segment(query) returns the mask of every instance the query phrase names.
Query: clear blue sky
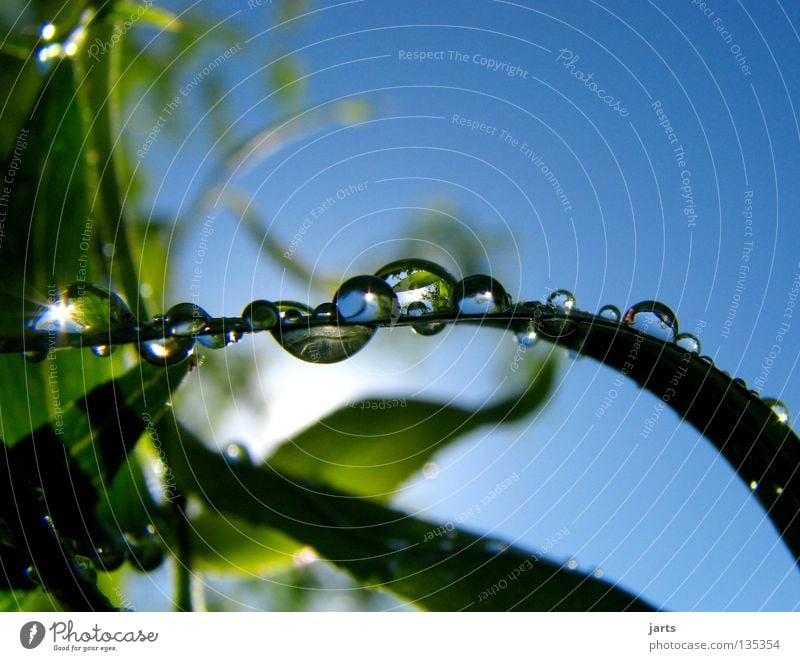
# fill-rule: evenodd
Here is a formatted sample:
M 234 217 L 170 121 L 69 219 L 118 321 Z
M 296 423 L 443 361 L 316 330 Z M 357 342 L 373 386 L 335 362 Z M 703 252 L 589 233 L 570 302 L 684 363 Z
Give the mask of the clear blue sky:
M 370 120 L 356 126 L 326 123 L 286 144 L 227 183 L 244 190 L 256 209 L 272 222 L 269 233 L 285 247 L 310 217 L 295 257 L 336 278 L 372 271 L 398 255 L 426 253 L 457 272 L 446 243 L 421 245 L 422 232 L 408 222 L 411 208 L 451 206 L 489 271 L 518 299 L 541 299 L 552 289 L 568 287 L 584 310 L 657 298 L 676 309 L 684 331 L 700 328 L 703 347 L 722 368 L 751 382 L 762 377 L 762 394 L 781 397 L 793 412 L 800 410 L 798 371 L 800 317 L 783 317 L 800 265 L 798 242 L 798 6 L 776 2 L 679 2 L 484 2 L 387 2 L 311 3 L 321 10 L 288 32 L 269 31 L 275 16 L 269 3 L 251 9 L 220 2 L 201 3 L 206 13 L 242 30 L 241 49 L 209 74 L 227 93 L 224 103 L 235 135 L 245 137 L 280 116 L 266 81 L 274 54 L 295 48 L 307 72 L 302 110 L 350 97 L 370 102 Z M 797 609 L 800 579 L 789 555 L 748 489 L 700 435 L 666 411 L 646 439 L 639 435 L 657 400 L 628 383 L 604 417 L 594 415 L 617 375 L 594 362 L 564 359 L 554 400 L 534 419 L 498 430 L 481 430 L 437 457 L 438 477 L 415 480 L 397 497 L 397 505 L 429 518 L 450 521 L 515 471 L 522 479 L 465 525 L 535 550 L 565 526 L 570 533 L 549 551 L 557 560 L 577 559 L 580 569 L 602 568 L 605 576 L 669 609 L 730 610 Z M 250 351 L 303 394 L 303 379 L 345 385 L 311 412 L 353 392 L 398 392 L 477 403 L 508 376 L 515 348 L 511 338 L 495 332 L 457 329 L 432 338 L 379 337 L 354 360 L 332 367 L 299 365 L 264 337 L 228 351 Z M 250 298 L 294 298 L 318 304 L 328 295 L 292 279 L 262 257 L 229 215 L 220 214 L 205 269 L 200 302 L 211 311 L 235 315 Z M 180 109 L 186 123 L 144 157 L 154 208 L 171 216 L 182 214 L 222 166 L 213 124 L 188 102 Z M 200 240 L 203 217 L 193 218 L 175 252 L 174 298 L 190 297 L 189 268 Z M 216 433 L 225 441 L 227 424 L 257 447 L 266 441 L 247 421 L 262 420 L 250 402 L 224 418 Z M 130 125 L 134 148 L 158 115 L 145 96 Z M 187 81 L 222 52 L 217 42 L 183 65 Z M 761 367 L 783 322 L 790 324 L 779 358 L 766 372 Z M 343 196 L 316 218 L 311 211 L 343 189 L 363 182 L 365 190 Z

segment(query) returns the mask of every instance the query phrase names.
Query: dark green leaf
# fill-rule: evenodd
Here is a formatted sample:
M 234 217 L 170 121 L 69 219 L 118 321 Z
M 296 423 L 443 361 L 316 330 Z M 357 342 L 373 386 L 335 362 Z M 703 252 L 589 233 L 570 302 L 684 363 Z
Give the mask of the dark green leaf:
M 171 466 L 182 489 L 197 493 L 215 510 L 243 518 L 252 524 L 271 526 L 316 549 L 324 557 L 368 587 L 389 591 L 424 609 L 437 610 L 650 610 L 650 605 L 603 581 L 564 569 L 543 558 L 510 547 L 498 553 L 481 538 L 462 532 L 444 542 L 436 524 L 426 523 L 380 505 L 315 485 L 264 467 L 227 463 L 219 453 L 210 451 L 183 429 L 179 430 L 168 419 L 159 427 Z

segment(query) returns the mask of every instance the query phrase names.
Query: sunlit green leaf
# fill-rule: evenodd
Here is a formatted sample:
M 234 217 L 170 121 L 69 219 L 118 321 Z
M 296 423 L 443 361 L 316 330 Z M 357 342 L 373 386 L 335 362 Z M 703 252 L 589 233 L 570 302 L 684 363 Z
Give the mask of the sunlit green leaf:
M 436 453 L 478 427 L 508 423 L 522 418 L 538 408 L 550 393 L 554 375 L 554 362 L 547 361 L 533 364 L 532 380 L 526 389 L 499 402 L 473 410 L 455 405 L 408 399 L 365 399 L 338 410 L 281 445 L 268 460 L 271 467 L 299 477 L 319 481 L 347 492 L 380 500 L 389 498 L 397 487 L 421 468 Z

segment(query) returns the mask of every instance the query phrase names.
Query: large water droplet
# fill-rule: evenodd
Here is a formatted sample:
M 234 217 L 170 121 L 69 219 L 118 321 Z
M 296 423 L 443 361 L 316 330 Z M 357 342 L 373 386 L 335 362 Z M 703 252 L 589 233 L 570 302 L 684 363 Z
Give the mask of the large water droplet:
M 501 312 L 508 308 L 511 303 L 510 298 L 501 284 L 493 278 L 487 275 L 471 275 L 463 279 L 456 285 L 453 296 L 454 307 L 462 314 L 491 314 Z
M 559 289 L 552 292 L 548 297 L 547 304 L 564 314 L 568 314 L 575 308 L 576 300 L 573 294 L 569 290 L 563 289 Z
M 33 330 L 49 332 L 70 333 L 82 333 L 135 328 L 136 320 L 124 301 L 115 293 L 91 284 L 77 283 L 63 288 L 48 303 L 37 308 L 28 324 Z
M 397 297 L 400 314 L 407 315 L 409 306 L 414 303 L 419 303 L 423 304 L 428 313 L 439 313 L 451 311 L 451 301 L 456 282 L 454 278 L 442 267 L 430 261 L 421 259 L 407 259 L 390 263 L 377 271 L 375 275 L 385 281 L 392 289 Z
M 666 342 L 673 342 L 678 332 L 678 319 L 674 312 L 666 305 L 657 301 L 642 301 L 629 308 L 624 317 L 624 322 L 635 329 Z
M 298 322 L 297 327 L 280 326 L 272 331 L 274 336 L 284 349 L 297 358 L 308 362 L 326 364 L 339 362 L 352 356 L 365 346 L 372 337 L 376 327 L 359 325 L 332 324 L 319 326 L 299 325 L 303 322 Z
M 278 322 L 280 311 L 272 302 L 258 299 L 253 301 L 246 306 L 242 313 L 242 317 L 253 332 L 271 330 Z
M 622 319 L 621 311 L 616 306 L 612 305 L 603 305 L 598 312 L 598 316 L 606 320 L 613 322 L 618 322 Z
M 764 398 L 762 401 L 768 406 L 770 407 L 773 413 L 780 423 L 785 423 L 789 422 L 790 414 L 788 407 L 782 401 L 772 398 Z
M 352 322 L 377 322 L 390 320 L 398 315 L 398 301 L 394 291 L 384 279 L 374 276 L 365 275 L 352 278 L 343 283 L 334 296 L 334 303 L 340 316 L 345 320 Z
M 164 314 L 163 321 L 164 328 L 168 334 L 183 337 L 191 337 L 202 331 L 208 321 L 209 317 L 208 313 L 198 306 L 192 303 L 179 303 L 172 307 Z
M 697 337 L 689 333 L 681 333 L 676 336 L 675 341 L 676 345 L 688 352 L 693 353 L 700 353 L 701 349 L 701 342 Z
M 152 364 L 161 366 L 178 364 L 187 358 L 192 351 L 194 340 L 190 337 L 168 337 L 166 338 L 146 341 L 139 343 L 139 353 L 146 361 Z

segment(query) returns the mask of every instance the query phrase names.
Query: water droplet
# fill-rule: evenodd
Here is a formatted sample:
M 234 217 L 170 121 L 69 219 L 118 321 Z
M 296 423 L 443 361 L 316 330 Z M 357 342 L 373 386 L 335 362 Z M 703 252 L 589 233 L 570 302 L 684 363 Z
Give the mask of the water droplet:
M 528 348 L 534 346 L 538 341 L 538 334 L 531 324 L 528 327 L 515 333 L 515 340 L 522 346 Z
M 678 332 L 678 321 L 674 312 L 667 306 L 657 301 L 642 301 L 629 308 L 622 320 L 636 330 L 667 342 L 673 342 Z
M 43 361 L 48 355 L 48 351 L 44 350 L 30 350 L 24 352 L 22 354 L 26 361 L 33 363 L 39 363 Z
M 779 400 L 771 398 L 763 398 L 763 403 L 770 407 L 773 413 L 779 422 L 786 424 L 789 421 L 790 415 L 789 409 L 784 403 Z
M 189 303 L 179 303 L 168 310 L 163 317 L 163 323 L 166 333 L 181 337 L 189 337 L 194 336 L 204 328 L 208 322 L 209 316 L 207 312 L 195 304 Z
M 44 41 L 50 41 L 55 35 L 57 30 L 55 25 L 49 22 L 43 24 L 40 28 L 39 37 Z
M 114 345 L 98 345 L 90 348 L 93 354 L 99 357 L 110 357 L 116 348 Z
M 484 547 L 485 551 L 492 554 L 497 554 L 501 553 L 505 551 L 509 548 L 508 544 L 499 540 L 490 540 L 486 542 Z
M 24 573 L 25 577 L 29 580 L 31 584 L 36 585 L 41 585 L 41 579 L 37 570 L 33 565 L 30 565 L 25 568 Z
M 86 581 L 90 583 L 96 583 L 97 579 L 97 575 L 95 567 L 89 558 L 82 555 L 75 555 L 73 558 L 73 562 L 76 570 L 81 577 Z
M 746 390 L 747 390 L 748 386 L 747 382 L 742 378 L 738 378 L 733 379 L 733 383 L 742 388 Z
M 333 303 L 325 302 L 316 307 L 313 311 L 313 317 L 319 319 L 335 319 L 337 312 L 336 307 Z
M 365 275 L 353 277 L 341 285 L 334 297 L 334 302 L 340 316 L 345 320 L 352 322 L 372 322 L 387 321 L 399 315 L 397 298 L 393 290 L 384 279 L 374 276 Z
M 133 568 L 145 572 L 153 571 L 161 565 L 164 560 L 164 550 L 161 542 L 155 534 L 150 532 L 137 540 L 128 542 L 129 559 Z
M 28 324 L 31 329 L 39 331 L 66 333 L 81 333 L 130 329 L 136 326 L 136 320 L 122 299 L 115 293 L 91 284 L 78 283 L 61 289 L 56 296 L 37 309 Z
M 596 568 L 593 573 L 593 576 L 598 579 L 602 578 L 604 574 L 603 570 L 600 568 Z
M 559 289 L 552 292 L 547 299 L 547 304 L 564 314 L 568 314 L 576 307 L 576 300 L 573 294 L 569 290 L 563 289 Z
M 244 444 L 236 442 L 231 442 L 224 447 L 223 454 L 224 458 L 228 463 L 233 465 L 248 464 L 252 463 L 250 454 L 247 448 Z
M 714 360 L 711 356 L 705 355 L 703 355 L 699 358 L 703 361 L 712 366 L 714 365 Z
M 455 280 L 444 268 L 430 261 L 421 259 L 407 259 L 390 263 L 377 271 L 375 275 L 385 281 L 396 294 L 400 314 L 404 315 L 408 313 L 409 306 L 414 303 L 421 303 L 425 308 L 427 313 L 443 313 L 451 310 L 451 300 L 456 284 Z
M 613 322 L 620 322 L 622 317 L 621 312 L 617 306 L 611 305 L 603 305 L 598 312 L 597 316 L 606 320 Z
M 412 324 L 411 328 L 417 334 L 424 336 L 429 336 L 436 335 L 444 329 L 446 324 L 443 322 L 432 321 L 428 322 Z M 406 316 L 411 317 L 420 317 L 429 314 L 430 312 L 426 304 L 419 301 L 410 303 L 406 311 Z
M 241 334 L 237 331 L 226 331 L 228 332 L 205 335 L 200 335 L 196 338 L 199 343 L 209 349 L 221 349 L 233 343 L 238 342 L 241 338 Z
M 399 539 L 388 539 L 386 543 L 387 548 L 393 551 L 401 551 L 411 546 L 405 540 Z
M 272 330 L 274 336 L 284 349 L 297 358 L 308 362 L 324 364 L 336 363 L 351 357 L 367 344 L 374 334 L 376 328 L 369 326 L 332 324 L 321 326 L 304 326 L 290 327 L 280 326 Z
M 567 565 L 566 565 L 568 569 L 573 570 L 577 568 L 578 564 L 577 560 L 573 559 L 570 559 L 567 563 Z
M 461 314 L 491 314 L 501 312 L 510 306 L 511 301 L 503 286 L 495 279 L 486 275 L 471 275 L 463 279 L 456 285 L 453 296 L 453 304 Z
M 759 485 L 757 481 L 754 480 L 750 482 L 749 486 L 752 491 L 756 491 L 758 489 Z
M 424 465 L 422 470 L 423 476 L 427 479 L 434 479 L 440 474 L 440 469 L 438 465 L 434 462 L 429 462 Z
M 776 495 L 780 495 L 783 494 L 784 489 L 782 487 L 778 486 L 775 489 L 775 491 Z
M 242 317 L 253 332 L 271 330 L 278 322 L 280 311 L 272 302 L 258 299 L 253 301 L 246 306 L 242 313 Z
M 313 310 L 307 305 L 294 301 L 278 301 L 274 303 L 278 310 L 281 321 L 286 322 L 294 322 L 312 314 Z
M 675 344 L 679 347 L 690 353 L 694 353 L 699 354 L 701 350 L 701 342 L 697 337 L 689 333 L 681 333 L 676 336 L 675 340 Z
M 441 332 L 446 326 L 445 322 L 429 321 L 431 322 L 417 323 L 411 326 L 413 332 L 421 336 L 432 336 Z
M 189 356 L 193 349 L 194 341 L 191 337 L 168 337 L 163 339 L 144 341 L 139 344 L 139 353 L 146 361 L 152 364 L 161 366 L 178 364 L 184 360 Z
M 123 549 L 120 544 L 105 544 L 95 549 L 96 559 L 96 564 L 106 571 L 113 571 L 119 568 L 123 563 L 125 559 L 125 554 Z

